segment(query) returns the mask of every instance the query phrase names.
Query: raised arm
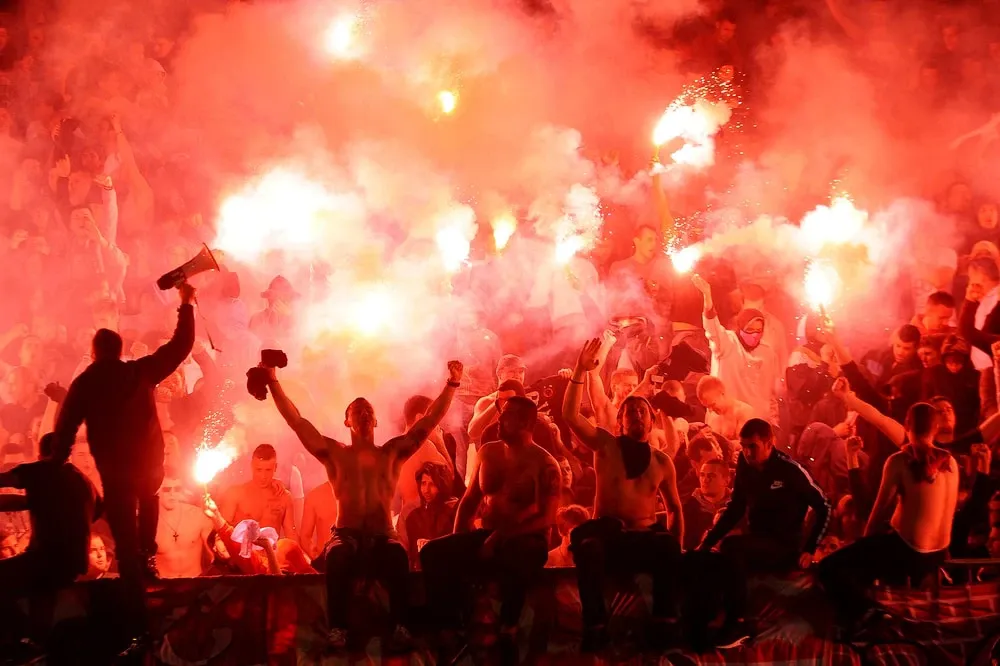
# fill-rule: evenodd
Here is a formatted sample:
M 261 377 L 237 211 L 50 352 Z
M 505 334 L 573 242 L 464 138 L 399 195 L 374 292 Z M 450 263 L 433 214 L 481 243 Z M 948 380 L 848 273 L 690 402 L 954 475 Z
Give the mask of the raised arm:
M 428 438 L 433 430 L 438 427 L 450 408 L 456 389 L 460 386 L 463 373 L 463 364 L 458 361 L 448 361 L 449 378 L 443 390 L 430 406 L 422 418 L 415 422 L 403 436 L 394 439 L 390 444 L 397 449 L 397 455 L 405 459 L 413 455 Z
M 675 536 L 680 544 L 684 544 L 684 530 L 685 532 L 683 509 L 677 488 L 675 467 L 670 457 L 664 454 L 662 460 L 663 477 L 659 487 L 668 515 L 668 528 L 671 534 Z
M 889 518 L 895 507 L 901 480 L 901 465 L 903 460 L 901 452 L 890 456 L 885 463 L 881 482 L 876 499 L 864 531 L 864 536 L 869 536 L 880 531 L 882 526 Z
M 571 430 L 586 447 L 594 451 L 601 450 L 607 443 L 608 433 L 596 427 L 581 415 L 580 408 L 585 375 L 598 366 L 598 355 L 601 345 L 601 340 L 596 338 L 588 341 L 581 351 L 575 368 L 564 397 L 562 412 L 562 416 Z
M 585 386 L 588 398 L 593 409 L 596 421 L 599 426 L 610 430 L 614 428 L 615 417 L 599 371 L 594 370 L 586 373 Z
M 286 422 L 296 434 L 308 452 L 320 461 L 325 463 L 329 458 L 331 445 L 340 449 L 343 445 L 321 435 L 312 423 L 302 417 L 299 411 L 286 394 L 276 377 L 273 367 L 269 373 L 268 387 L 279 412 Z
M 719 321 L 717 313 L 714 307 L 714 303 L 710 285 L 700 275 L 694 274 L 691 278 L 693 284 L 703 295 L 703 325 L 712 348 L 712 352 L 716 357 L 721 358 L 732 352 L 736 341 L 730 338 L 731 333 L 723 327 Z
M 842 377 L 835 381 L 831 390 L 834 395 L 843 401 L 848 410 L 857 412 L 859 416 L 878 428 L 895 446 L 901 447 L 907 438 L 903 426 L 890 417 L 883 414 L 876 408 L 858 398 L 852 390 L 847 379 Z
M 193 348 L 195 333 L 195 326 L 193 304 L 196 290 L 187 283 L 182 283 L 178 288 L 181 300 L 181 305 L 178 311 L 178 320 L 176 329 L 171 339 L 151 354 L 136 361 L 146 378 L 153 384 L 158 384 L 173 373 L 188 356 Z
M 484 432 L 497 418 L 499 413 L 496 407 L 496 398 L 490 400 L 490 396 L 485 396 L 478 400 L 475 406 L 473 415 L 469 423 L 467 432 L 470 438 L 474 441 L 479 442 Z M 499 399 L 499 392 L 495 396 Z M 509 392 L 513 395 L 513 391 Z

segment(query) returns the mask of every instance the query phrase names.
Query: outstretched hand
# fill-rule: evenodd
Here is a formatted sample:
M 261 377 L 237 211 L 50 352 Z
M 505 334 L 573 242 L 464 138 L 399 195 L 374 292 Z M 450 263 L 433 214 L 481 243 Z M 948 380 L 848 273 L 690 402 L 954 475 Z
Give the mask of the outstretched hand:
M 711 295 L 711 286 L 707 281 L 698 274 L 692 274 L 691 280 L 696 289 L 704 295 Z
M 577 369 L 587 372 L 591 371 L 597 368 L 599 364 L 599 355 L 601 347 L 601 339 L 594 338 L 587 341 L 584 345 L 579 355 L 577 363 Z
M 840 400 L 845 401 L 854 396 L 854 393 L 851 389 L 848 380 L 844 377 L 840 377 L 834 381 L 831 389 L 831 393 Z

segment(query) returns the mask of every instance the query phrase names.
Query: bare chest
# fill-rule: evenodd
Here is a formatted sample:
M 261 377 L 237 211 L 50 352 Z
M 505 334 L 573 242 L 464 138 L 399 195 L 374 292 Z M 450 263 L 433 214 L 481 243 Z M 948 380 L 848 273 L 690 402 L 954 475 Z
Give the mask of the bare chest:
M 279 530 L 283 521 L 287 503 L 283 494 L 271 491 L 250 487 L 246 487 L 239 499 L 236 518 L 237 522 L 246 519 L 256 520 L 261 526 L 269 526 Z

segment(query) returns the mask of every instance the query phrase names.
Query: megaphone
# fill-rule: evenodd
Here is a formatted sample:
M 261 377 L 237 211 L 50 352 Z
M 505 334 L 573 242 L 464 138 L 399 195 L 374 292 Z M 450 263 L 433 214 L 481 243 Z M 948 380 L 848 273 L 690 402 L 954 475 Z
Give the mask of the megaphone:
M 187 262 L 161 276 L 156 283 L 159 289 L 168 290 L 177 287 L 195 275 L 211 270 L 220 270 L 218 263 L 207 245 L 203 245 L 202 249 L 197 255 Z

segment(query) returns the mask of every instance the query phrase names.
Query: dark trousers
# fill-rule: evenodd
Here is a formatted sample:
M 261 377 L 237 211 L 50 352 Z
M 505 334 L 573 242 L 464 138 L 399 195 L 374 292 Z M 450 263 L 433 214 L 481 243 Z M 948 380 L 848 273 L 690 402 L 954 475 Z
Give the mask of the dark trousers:
M 129 632 L 134 634 L 148 630 L 146 619 L 144 567 L 145 560 L 156 553 L 156 533 L 159 510 L 157 493 L 164 477 L 161 468 L 142 475 L 134 470 L 100 470 L 103 489 L 105 515 L 114 539 L 120 574 L 125 596 L 125 623 Z
M 18 619 L 20 615 L 17 605 L 18 599 L 38 594 L 51 594 L 65 587 L 69 587 L 80 573 L 80 566 L 75 567 L 58 554 L 52 556 L 36 551 L 28 551 L 5 560 L 0 560 L 0 638 L 23 638 L 25 626 L 19 626 Z
M 746 614 L 749 576 L 759 574 L 782 574 L 790 572 L 797 567 L 800 553 L 799 538 L 793 535 L 786 541 L 780 541 L 771 537 L 751 534 L 727 536 L 720 544 L 720 568 L 718 575 L 726 587 L 726 615 L 729 620 L 744 619 Z
M 493 530 L 480 530 L 464 533 L 454 534 L 429 541 L 419 553 L 424 574 L 428 604 L 436 621 L 444 628 L 456 629 L 461 627 L 461 612 L 466 606 L 469 584 L 477 578 L 492 577 L 499 581 L 501 601 L 500 621 L 503 628 L 512 628 L 518 625 L 529 587 L 534 579 L 544 568 L 548 555 L 546 536 L 538 533 L 513 536 L 498 543 L 492 558 L 486 562 L 480 554 L 483 545 Z
M 653 616 L 657 618 L 675 618 L 678 612 L 681 550 L 679 542 L 674 536 L 657 526 L 641 530 L 625 530 L 621 521 L 611 518 L 600 518 L 582 523 L 571 534 L 571 549 L 576 567 L 585 628 L 591 628 L 607 624 L 607 612 L 604 597 L 605 582 L 608 574 L 627 575 L 638 573 L 649 573 L 653 580 Z
M 407 604 L 407 588 L 409 565 L 406 549 L 397 541 L 386 535 L 369 534 L 359 530 L 336 528 L 332 531 L 332 538 L 326 547 L 325 558 L 328 620 L 330 629 L 348 629 L 349 607 L 355 583 L 359 577 L 368 577 L 377 581 L 384 587 L 389 599 L 389 614 L 393 625 L 399 624 Z
M 927 577 L 935 573 L 947 557 L 947 549 L 929 553 L 921 553 L 912 549 L 899 535 L 894 533 L 865 537 L 825 558 L 819 564 L 818 577 L 838 613 L 838 620 L 843 627 L 851 627 L 874 605 L 868 594 L 876 580 L 891 584 L 905 584 L 908 580 L 919 584 Z

